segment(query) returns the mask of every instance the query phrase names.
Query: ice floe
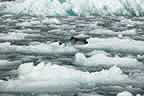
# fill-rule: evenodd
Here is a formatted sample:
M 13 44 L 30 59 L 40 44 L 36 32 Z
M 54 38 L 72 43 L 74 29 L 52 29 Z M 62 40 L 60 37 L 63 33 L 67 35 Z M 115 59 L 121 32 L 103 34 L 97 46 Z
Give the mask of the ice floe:
M 78 65 L 88 67 L 97 67 L 102 66 L 106 67 L 117 66 L 123 68 L 142 68 L 144 66 L 143 63 L 142 63 L 138 61 L 134 58 L 124 57 L 109 57 L 106 55 L 102 53 L 96 54 L 92 56 L 87 58 L 83 53 L 76 53 L 75 58 L 75 64 Z

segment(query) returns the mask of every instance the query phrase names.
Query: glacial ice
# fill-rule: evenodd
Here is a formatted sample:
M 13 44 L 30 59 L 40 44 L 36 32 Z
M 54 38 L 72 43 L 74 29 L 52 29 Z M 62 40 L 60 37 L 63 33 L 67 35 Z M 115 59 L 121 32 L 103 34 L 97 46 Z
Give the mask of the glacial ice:
M 36 0 L 38 1 L 32 0 L 25 0 L 21 2 L 17 2 L 1 4 L 1 6 L 4 5 L 8 8 L 4 9 L 5 12 L 10 12 L 20 14 L 38 15 L 45 16 L 49 15 L 52 16 L 80 16 L 100 15 L 104 16 L 105 15 L 120 15 L 137 16 L 143 16 L 144 12 L 144 6 L 143 8 L 144 3 L 143 0 L 99 0 L 101 1 L 97 0 Z

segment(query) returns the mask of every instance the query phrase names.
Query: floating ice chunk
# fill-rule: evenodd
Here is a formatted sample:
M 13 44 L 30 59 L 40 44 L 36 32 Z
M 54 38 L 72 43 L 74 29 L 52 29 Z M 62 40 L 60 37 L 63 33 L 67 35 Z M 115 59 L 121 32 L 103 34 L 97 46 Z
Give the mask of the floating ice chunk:
M 56 95 L 48 94 L 40 94 L 36 96 L 60 96 L 62 95 L 58 95 L 54 94 Z
M 2 82 L 0 88 L 1 89 L 0 92 L 11 93 L 44 93 L 55 94 L 70 93 L 74 93 L 78 91 L 79 89 L 79 85 L 80 87 L 79 83 L 75 82 L 76 81 L 67 82 L 67 80 L 66 80 L 62 82 L 62 81 L 57 79 L 57 81 L 50 80 L 48 81 L 44 81 L 46 80 L 42 81 L 26 80 L 11 80 L 6 82 Z
M 123 38 L 123 35 L 122 34 L 118 34 L 118 38 L 121 38 L 119 39 Z
M 7 60 L 0 60 L 0 65 L 4 65 L 5 64 L 10 62 Z
M 8 34 L 0 34 L 0 39 L 3 40 L 21 40 L 25 38 L 25 36 L 28 36 L 28 34 L 22 33 L 9 32 Z
M 0 79 L 0 83 L 5 81 L 1 80 Z
M 117 96 L 133 96 L 132 93 L 131 93 L 127 91 L 123 91 L 125 92 L 118 93 Z
M 105 38 L 107 39 L 103 38 L 105 39 L 93 38 L 91 38 L 87 40 L 90 44 L 93 43 L 91 44 L 97 43 L 95 44 L 104 42 L 109 43 L 111 40 L 111 43 L 115 43 L 113 44 L 118 43 L 120 43 L 118 44 L 125 43 L 123 44 L 127 43 L 140 45 L 140 44 L 144 45 L 144 43 L 142 41 L 138 41 L 130 39 L 126 39 L 112 38 Z
M 15 80 L 11 80 L 0 83 L 0 92 L 4 92 L 23 93 L 23 92 L 28 93 L 34 92 L 39 93 L 40 91 L 40 93 L 44 92 L 56 94 L 65 93 L 63 92 L 68 93 L 75 92 L 79 91 L 79 88 L 95 88 L 97 85 L 100 86 L 104 84 L 110 85 L 114 82 L 119 84 L 119 81 L 124 82 L 127 80 L 128 80 L 128 76 L 123 74 L 121 70 L 119 68 L 115 67 L 114 67 L 109 70 L 105 70 L 98 72 L 91 73 L 87 72 L 84 72 L 70 68 L 62 66 L 56 65 L 47 64 L 39 63 L 41 64 L 37 66 L 33 66 L 32 71 L 29 73 L 27 73 L 26 69 L 27 67 L 32 65 L 20 66 L 19 76 L 23 76 L 23 78 L 18 78 Z M 24 73 L 26 75 L 23 75 Z M 21 73 L 23 74 L 20 74 Z M 113 78 L 114 77 L 116 78 Z
M 95 51 L 89 52 L 85 55 L 90 56 L 92 56 L 98 54 L 102 54 L 109 55 L 107 52 L 103 51 L 93 50 Z
M 102 66 L 106 67 L 117 66 L 123 68 L 141 68 L 143 65 L 144 64 L 140 62 L 133 58 L 126 57 L 120 58 L 122 57 L 109 57 L 102 53 L 93 55 L 93 56 L 87 58 L 83 53 L 77 53 L 75 56 L 75 64 L 77 65 L 89 67 L 95 67 L 93 66 L 97 67 Z
M 10 42 L 6 42 L 4 43 L 0 43 L 0 46 L 10 46 L 11 45 Z
M 77 96 L 103 96 L 105 95 L 101 95 L 96 93 L 79 93 L 79 95 Z
M 16 24 L 16 26 L 27 27 L 28 27 L 40 24 L 40 21 L 32 20 L 31 21 L 27 21 L 21 22 Z
M 143 48 L 144 50 L 144 42 L 142 41 L 138 41 L 130 39 L 123 39 L 113 38 L 103 39 L 95 38 L 91 38 L 87 40 L 88 42 L 88 44 L 84 45 L 75 45 L 76 48 L 86 51 L 84 50 L 97 50 L 95 49 L 100 50 L 111 51 L 116 52 L 120 52 L 134 54 L 142 54 L 144 53 Z
M 90 72 L 84 72 L 70 68 L 57 65 L 53 65 L 49 64 L 45 65 L 44 63 L 40 63 L 40 64 L 36 66 L 32 66 L 34 67 L 32 68 L 31 67 L 31 65 L 26 65 L 26 66 L 21 65 L 18 70 L 20 70 L 19 72 L 19 76 L 24 76 L 24 77 L 20 79 L 23 80 L 47 80 L 51 81 L 49 80 L 57 81 L 58 78 L 60 80 L 58 81 L 63 81 L 63 83 L 66 79 L 66 82 L 70 82 L 73 81 L 81 83 L 85 85 L 87 85 L 91 84 L 91 83 L 95 85 L 95 83 L 100 82 L 115 81 L 124 80 L 128 79 L 127 75 L 124 75 L 120 69 L 116 67 L 113 67 L 108 70 L 104 70 L 100 72 L 88 73 Z M 30 69 L 32 69 L 28 74 L 27 72 L 29 71 L 25 71 L 25 69 L 29 66 L 30 66 L 29 70 Z M 115 79 L 113 78 L 114 76 L 115 78 Z M 26 75 L 23 75 L 24 74 Z M 62 74 L 64 75 L 61 75 Z
M 72 46 L 67 46 L 61 45 L 57 46 L 57 42 L 55 46 L 55 43 L 53 46 L 49 44 L 39 44 L 26 46 L 10 45 L 1 46 L 3 45 L 0 45 L 0 52 L 3 53 L 15 53 L 31 55 L 43 55 L 41 56 L 46 55 L 74 55 L 78 50 Z M 6 48 L 4 47 L 7 46 L 6 47 Z M 4 48 L 6 49 L 2 49 Z
M 16 26 L 21 26 L 26 27 L 31 26 L 33 25 L 29 22 L 20 22 L 22 23 L 17 23 Z
M 84 63 L 85 64 L 84 62 L 88 61 L 87 60 L 84 54 L 82 53 L 77 53 L 75 56 L 75 62 L 73 63 L 80 65 Z
M 27 63 L 20 65 L 18 69 L 18 71 L 20 75 L 19 79 L 20 78 L 22 78 L 26 75 L 30 73 L 33 69 L 33 63 Z
M 75 54 L 77 51 L 77 49 L 73 48 L 75 47 L 69 46 L 58 45 L 58 42 L 54 42 L 56 43 L 46 44 L 33 45 L 25 46 L 17 46 L 13 47 L 16 49 L 16 52 L 21 53 L 29 54 L 38 55 L 63 55 L 70 54 L 68 55 Z
M 126 31 L 114 32 L 114 31 L 102 28 L 98 29 L 98 28 L 89 32 L 90 34 L 99 35 L 113 36 L 123 35 L 124 36 L 132 36 L 137 34 L 135 29 L 127 30 Z
M 35 42 L 30 42 L 29 45 L 40 45 L 40 42 L 34 41 Z
M 83 40 L 84 38 L 84 40 L 89 38 L 89 36 L 84 34 L 80 34 L 76 36 L 74 36 L 74 38 L 81 39 Z
M 40 21 L 31 21 L 30 23 L 33 25 L 41 24 L 40 23 Z
M 108 70 L 103 70 L 99 72 L 94 72 L 90 74 L 92 75 L 88 75 L 90 76 L 86 78 L 90 78 L 86 80 L 90 81 L 87 83 L 92 86 L 98 84 L 99 83 L 106 82 L 110 82 L 121 81 L 128 80 L 128 76 L 124 74 L 123 73 L 121 69 L 115 66 L 113 67 L 112 67 Z M 114 77 L 116 78 L 113 78 Z
M 46 19 L 42 20 L 42 23 L 47 24 L 61 24 L 61 22 L 56 18 L 50 18 L 52 19 L 48 18 L 44 18 Z
M 141 96 L 143 95 L 137 94 L 135 95 L 137 96 Z
M 81 72 L 79 71 L 77 71 L 73 69 L 69 69 L 62 66 L 54 65 L 48 65 L 50 64 L 45 65 L 44 63 L 41 63 L 36 66 L 33 66 L 33 71 L 32 69 L 31 73 L 27 74 L 27 77 L 26 74 L 24 80 L 57 80 L 58 77 L 60 81 L 61 80 L 66 80 L 64 79 L 68 80 L 67 79 L 71 81 L 72 79 L 76 80 L 74 79 L 80 79 L 80 76 Z M 20 66 L 23 67 L 25 69 L 26 66 Z M 60 74 L 64 74 L 62 75 L 60 77 Z M 76 73 L 79 73 L 77 76 Z

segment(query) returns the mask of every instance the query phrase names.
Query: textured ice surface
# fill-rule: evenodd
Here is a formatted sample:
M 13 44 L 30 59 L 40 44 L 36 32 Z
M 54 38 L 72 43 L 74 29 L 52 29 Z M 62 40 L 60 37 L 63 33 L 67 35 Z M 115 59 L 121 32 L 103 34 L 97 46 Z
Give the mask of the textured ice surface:
M 19 79 L 24 80 L 49 80 L 47 81 L 53 80 L 57 81 L 58 78 L 61 81 L 65 81 L 65 80 L 69 82 L 71 82 L 71 80 L 77 82 L 81 83 L 88 84 L 92 82 L 95 84 L 95 82 L 103 82 L 119 80 L 123 80 L 129 78 L 125 75 L 124 75 L 120 69 L 116 67 L 113 67 L 108 70 L 104 70 L 100 72 L 88 73 L 90 72 L 84 72 L 77 70 L 68 68 L 63 66 L 47 64 L 46 66 L 42 61 L 39 65 L 35 66 L 32 65 L 32 63 L 26 64 L 21 65 L 18 70 L 19 70 Z M 113 77 L 117 77 L 118 78 L 113 78 Z
M 15 80 L 3 81 L 0 84 L 1 84 L 0 91 L 3 92 L 24 93 L 22 92 L 30 93 L 35 92 L 33 93 L 45 92 L 57 94 L 68 93 L 80 91 L 80 88 L 90 88 L 97 87 L 97 85 L 105 84 L 111 84 L 112 82 L 116 82 L 129 80 L 127 75 L 123 74 L 121 70 L 119 68 L 115 67 L 110 68 L 109 70 L 105 70 L 98 72 L 88 73 L 90 72 L 83 72 L 79 70 L 71 69 L 73 68 L 68 68 L 63 66 L 47 64 L 47 65 L 42 62 L 36 66 L 33 66 L 32 63 L 20 65 L 20 66 L 18 69 L 19 74 L 18 78 L 15 78 Z M 114 77 L 116 78 L 113 78 Z
M 91 67 L 89 66 L 93 67 L 91 66 L 95 67 L 94 66 L 96 67 L 97 65 L 97 67 L 101 65 L 106 66 L 110 66 L 108 67 L 113 66 L 115 65 L 116 66 L 128 68 L 134 68 L 139 67 L 139 68 L 143 66 L 143 63 L 140 62 L 133 58 L 125 57 L 124 58 L 120 57 L 109 57 L 102 53 L 103 54 L 97 54 L 87 58 L 83 53 L 77 53 L 75 56 L 75 63 L 78 65 L 87 66 Z
M 139 69 L 134 68 L 134 70 L 130 69 L 126 70 L 131 73 L 128 76 L 136 81 L 134 85 L 139 88 L 124 87 L 120 88 L 122 87 L 108 86 L 114 84 L 117 78 L 121 81 L 120 86 L 125 85 L 127 86 L 124 81 L 128 81 L 123 78 L 127 77 L 119 68 L 115 67 L 108 69 L 110 70 L 105 70 L 98 72 L 82 69 L 84 67 L 75 66 L 77 65 L 72 65 L 72 59 L 73 57 L 68 54 L 63 55 L 54 54 L 57 56 L 51 56 L 50 54 L 42 55 L 47 51 L 51 52 L 51 48 L 55 52 L 61 48 L 63 49 L 64 46 L 59 46 L 59 41 L 68 42 L 69 37 L 75 35 L 82 33 L 90 36 L 91 37 L 96 37 L 97 39 L 90 41 L 90 45 L 95 45 L 94 51 L 86 53 L 82 50 L 78 50 L 78 52 L 81 52 L 87 56 L 85 59 L 89 61 L 89 58 L 94 57 L 89 63 L 93 62 L 92 60 L 98 57 L 100 58 L 106 59 L 105 55 L 106 56 L 110 57 L 111 61 L 115 58 L 119 60 L 124 58 L 131 61 L 136 62 L 136 55 L 132 56 L 133 50 L 138 50 L 140 47 L 139 56 L 143 50 L 143 36 L 140 34 L 143 34 L 143 23 L 144 17 L 117 17 L 113 16 L 107 17 L 92 17 L 94 16 L 86 17 L 77 17 L 79 16 L 74 17 L 70 16 L 71 17 L 53 17 L 39 18 L 39 17 L 23 15 L 1 14 L 0 19 L 0 25 L 1 37 L 3 37 L 0 41 L 3 42 L 11 42 L 12 45 L 9 43 L 0 43 L 0 52 L 5 53 L 9 50 L 10 46 L 19 47 L 21 50 L 15 54 L 15 50 L 10 54 L 0 54 L 0 59 L 8 59 L 12 60 L 16 60 L 23 59 L 20 57 L 27 57 L 29 55 L 35 55 L 33 54 L 25 54 L 34 51 L 38 56 L 33 57 L 41 59 L 37 61 L 49 61 L 56 65 L 48 65 L 48 66 L 44 64 L 44 69 L 42 64 L 34 67 L 32 63 L 28 63 L 20 66 L 19 71 L 19 78 L 12 77 L 17 80 L 15 81 L 10 78 L 0 76 L 2 79 L 6 80 L 8 79 L 10 81 L 0 81 L 0 91 L 5 91 L 4 88 L 10 88 L 12 89 L 6 91 L 10 91 L 14 91 L 19 93 L 22 92 L 34 91 L 35 90 L 39 92 L 41 91 L 57 92 L 64 93 L 61 91 L 70 91 L 68 89 L 76 89 L 77 87 L 91 87 L 100 86 L 97 92 L 101 91 L 105 94 L 117 94 L 117 93 L 125 90 L 129 90 L 136 94 L 141 92 L 141 86 L 143 89 L 143 71 L 139 70 L 144 67 L 138 68 Z M 105 52 L 101 49 L 102 50 L 95 50 L 95 48 L 99 42 L 102 48 L 105 44 L 109 45 L 107 49 L 111 48 L 112 52 Z M 6 40 L 4 37 L 11 36 L 11 38 L 15 38 L 15 35 L 21 37 L 20 33 L 28 34 L 24 40 L 18 39 L 14 39 Z M 9 72 L 1 70 L 0 75 L 4 75 L 9 73 Z M 126 50 L 119 53 L 115 53 L 116 47 L 119 50 Z M 41 35 L 38 37 L 28 37 L 32 35 Z M 109 83 L 107 87 L 107 85 L 103 88 L 101 83 L 105 84 Z M 85 96 L 90 96 L 90 93 L 87 94 L 81 93 Z M 136 39 L 133 37 L 141 37 L 133 41 L 132 39 Z M 112 34 L 111 36 L 103 35 L 104 34 Z M 132 49 L 132 51 L 128 53 L 125 53 L 130 50 L 128 49 Z M 55 76 L 60 77 L 57 81 Z M 133 35 L 123 35 L 128 33 Z M 101 31 L 101 35 L 94 35 L 100 33 Z M 88 48 L 81 47 L 86 50 Z M 23 54 L 19 54 L 19 53 L 23 51 Z M 7 84 L 10 86 L 2 86 Z M 5 62 L 0 62 L 2 64 L 6 63 Z M 10 73 L 10 76 L 13 75 L 13 73 Z M 89 91 L 94 91 L 90 88 Z M 118 38 L 111 38 L 115 36 Z M 42 71 L 35 71 L 40 69 Z M 15 64 L 11 66 L 15 67 Z M 92 67 L 95 69 L 98 67 Z M 48 74 L 49 71 L 52 74 Z M 84 92 L 88 92 L 85 89 Z M 23 24 L 27 21 L 28 23 Z M 102 61 L 101 60 L 95 60 L 97 61 Z M 38 54 L 42 52 L 43 54 Z M 121 56 L 122 53 L 122 57 L 116 57 Z M 61 66 L 57 64 L 62 64 Z M 47 82 L 42 82 L 45 80 Z M 62 82 L 64 80 L 65 84 Z M 64 96 L 69 96 L 68 94 Z M 6 72 L 5 74 L 1 73 Z M 12 35 L 10 34 L 12 31 Z M 62 52 L 66 52 L 65 50 Z M 25 25 L 28 24 L 28 26 Z
M 99 38 L 92 38 L 88 39 L 88 44 L 84 45 L 77 45 L 76 47 L 82 50 L 95 50 L 93 49 L 102 50 L 109 51 L 120 52 L 127 53 L 138 54 L 142 54 L 144 53 L 143 48 L 144 48 L 143 44 L 144 45 L 143 41 L 139 41 L 127 38 L 126 39 L 112 38 L 105 38 L 107 39 L 103 38 L 101 39 Z
M 123 91 L 125 92 L 118 93 L 117 96 L 133 96 L 132 93 L 131 93 L 127 91 Z
M 74 0 L 36 0 L 38 1 L 32 0 L 24 0 L 23 2 L 19 2 L 9 3 L 7 5 L 6 11 L 15 13 L 37 15 L 49 15 L 53 16 L 66 15 L 72 16 L 77 15 L 87 15 L 85 16 L 92 15 L 125 15 L 142 16 L 144 13 L 143 0 L 100 0 L 102 1 L 96 0 L 78 0 L 80 1 Z

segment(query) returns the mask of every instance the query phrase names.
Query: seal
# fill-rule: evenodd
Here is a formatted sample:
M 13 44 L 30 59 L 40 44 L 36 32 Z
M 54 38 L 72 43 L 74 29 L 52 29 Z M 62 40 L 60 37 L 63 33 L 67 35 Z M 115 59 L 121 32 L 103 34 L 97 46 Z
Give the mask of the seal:
M 75 45 L 76 44 L 88 44 L 87 38 L 88 40 L 89 36 L 84 34 L 80 34 L 76 36 L 72 36 L 70 39 L 71 44 Z

